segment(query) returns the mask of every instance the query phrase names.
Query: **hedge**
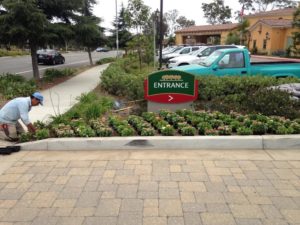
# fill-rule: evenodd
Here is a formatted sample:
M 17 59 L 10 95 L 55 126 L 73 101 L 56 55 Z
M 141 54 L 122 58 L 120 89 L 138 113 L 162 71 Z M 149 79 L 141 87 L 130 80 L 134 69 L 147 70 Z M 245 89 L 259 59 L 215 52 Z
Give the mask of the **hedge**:
M 197 78 L 199 81 L 199 95 L 198 99 L 195 103 L 195 109 L 215 110 L 228 113 L 232 110 L 243 113 L 261 113 L 265 115 L 270 115 L 285 116 L 292 119 L 300 116 L 300 105 L 299 101 L 292 100 L 288 93 L 276 90 L 268 90 L 267 87 L 274 86 L 286 83 L 295 83 L 300 82 L 300 79 L 292 78 L 277 79 L 272 77 L 260 76 L 226 76 L 222 77 L 212 76 L 202 76 Z M 144 99 L 144 91 L 143 80 L 152 72 L 150 69 L 142 71 L 137 70 L 138 67 L 135 61 L 128 61 L 128 59 L 123 59 L 111 64 L 103 73 L 101 77 L 101 87 L 110 94 L 126 98 L 130 100 Z

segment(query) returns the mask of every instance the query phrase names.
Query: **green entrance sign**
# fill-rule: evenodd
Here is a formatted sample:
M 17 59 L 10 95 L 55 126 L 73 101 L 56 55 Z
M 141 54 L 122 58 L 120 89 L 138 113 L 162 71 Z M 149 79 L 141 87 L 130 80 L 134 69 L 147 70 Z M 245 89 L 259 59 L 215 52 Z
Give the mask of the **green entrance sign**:
M 145 82 L 145 98 L 150 101 L 158 102 L 163 103 L 179 103 L 192 101 L 197 99 L 198 91 L 198 83 L 194 75 L 182 71 L 172 70 L 165 70 L 156 73 L 150 74 Z

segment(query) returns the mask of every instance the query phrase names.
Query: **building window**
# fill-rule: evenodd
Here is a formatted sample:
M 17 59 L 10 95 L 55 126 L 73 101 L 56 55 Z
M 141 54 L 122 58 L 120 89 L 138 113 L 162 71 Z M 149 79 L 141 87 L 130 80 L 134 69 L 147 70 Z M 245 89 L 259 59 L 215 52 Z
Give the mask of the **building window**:
M 267 40 L 265 38 L 263 41 L 263 49 L 266 49 L 267 45 Z
M 257 48 L 256 47 L 256 40 L 253 40 L 253 49 Z

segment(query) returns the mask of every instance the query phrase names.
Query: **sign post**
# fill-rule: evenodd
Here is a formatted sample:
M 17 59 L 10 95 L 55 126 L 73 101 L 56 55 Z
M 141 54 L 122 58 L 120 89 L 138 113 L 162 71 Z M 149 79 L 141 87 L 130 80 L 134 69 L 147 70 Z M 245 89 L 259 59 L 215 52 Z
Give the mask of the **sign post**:
M 173 70 L 166 70 L 164 71 L 160 71 L 149 75 L 148 78 L 144 82 L 144 89 L 145 97 L 148 101 L 148 111 L 156 112 L 162 109 L 168 109 L 174 111 L 178 109 L 191 109 L 193 101 L 198 98 L 198 82 L 192 74 L 181 71 Z

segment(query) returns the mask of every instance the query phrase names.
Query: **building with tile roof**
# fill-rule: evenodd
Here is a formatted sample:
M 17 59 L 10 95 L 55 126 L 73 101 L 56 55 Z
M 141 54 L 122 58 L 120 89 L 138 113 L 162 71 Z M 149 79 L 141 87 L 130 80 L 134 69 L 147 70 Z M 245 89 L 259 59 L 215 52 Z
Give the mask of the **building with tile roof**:
M 296 10 L 295 8 L 286 8 L 246 15 L 242 18 L 248 20 L 250 25 L 248 28 L 248 32 L 246 44 L 250 50 L 255 50 L 259 53 L 271 55 L 272 54 L 277 54 L 284 53 L 293 43 L 293 34 L 296 30 L 292 27 L 293 15 Z M 220 44 L 225 44 L 227 36 L 230 32 L 237 32 L 238 23 L 233 23 L 231 24 L 210 25 L 194 26 L 182 29 L 175 32 L 176 36 L 176 44 L 192 44 L 209 43 L 213 38 L 217 38 L 220 42 Z

